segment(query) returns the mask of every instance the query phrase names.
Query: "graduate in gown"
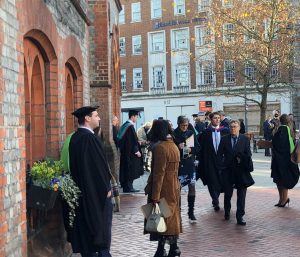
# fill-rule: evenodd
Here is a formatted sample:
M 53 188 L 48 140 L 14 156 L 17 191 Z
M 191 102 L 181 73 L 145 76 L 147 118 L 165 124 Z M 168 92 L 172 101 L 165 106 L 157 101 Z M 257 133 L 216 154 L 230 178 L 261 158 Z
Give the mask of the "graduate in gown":
M 68 240 L 71 244 L 74 253 L 81 253 L 82 257 L 94 257 L 98 256 L 107 257 L 111 257 L 109 252 L 111 240 L 112 211 L 110 175 L 108 164 L 103 147 L 99 139 L 93 131 L 99 124 L 100 119 L 96 110 L 98 107 L 85 106 L 71 113 L 78 118 L 79 128 L 69 139 L 68 154 L 69 158 L 68 162 L 70 171 L 72 178 L 81 191 L 79 202 L 79 207 L 77 207 L 73 227 L 69 227 L 68 214 L 66 210 L 64 214 L 64 222 Z
M 128 193 L 133 193 L 140 191 L 133 188 L 133 181 L 143 175 L 143 159 L 142 154 L 141 147 L 138 141 L 137 135 L 134 128 L 134 125 L 138 118 L 139 112 L 135 110 L 129 110 L 129 118 L 120 128 L 117 138 L 117 144 L 120 150 L 121 155 L 120 158 L 120 178 L 119 176 L 120 183 L 123 189 L 123 192 Z

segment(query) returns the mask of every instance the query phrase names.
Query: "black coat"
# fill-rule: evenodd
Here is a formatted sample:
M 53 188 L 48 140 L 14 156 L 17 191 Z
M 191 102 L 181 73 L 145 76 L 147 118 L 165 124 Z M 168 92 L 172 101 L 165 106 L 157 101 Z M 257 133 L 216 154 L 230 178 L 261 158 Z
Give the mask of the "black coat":
M 280 126 L 277 131 L 274 135 L 272 141 L 273 148 L 272 149 L 271 177 L 273 178 L 274 183 L 278 184 L 278 185 L 288 189 L 292 189 L 298 182 L 299 178 L 299 170 L 298 165 L 293 163 L 291 160 L 290 147 L 288 135 L 287 127 L 283 126 Z
M 264 121 L 263 125 L 264 139 L 269 141 L 270 140 L 272 139 L 272 131 L 274 129 L 270 126 L 272 125 L 270 121 L 269 123 L 269 120 L 265 120 L 267 121 Z
M 251 158 L 250 141 L 245 135 L 240 134 L 238 138 L 237 143 L 233 147 L 231 140 L 231 135 L 224 136 L 221 140 L 220 145 L 218 149 L 218 160 L 220 161 L 219 165 L 221 172 L 222 181 L 224 188 L 232 187 L 239 188 L 245 188 L 250 186 L 254 184 L 254 181 L 250 173 L 253 171 L 253 163 Z
M 194 164 L 196 156 L 198 155 L 200 148 L 196 136 L 194 132 L 190 130 L 186 130 L 185 132 L 182 132 L 178 126 L 174 131 L 173 133 L 174 137 L 174 141 L 177 146 L 182 143 L 185 143 L 187 138 L 188 138 L 194 135 L 194 147 L 191 147 L 191 151 L 190 155 L 186 158 L 183 158 L 183 153 L 182 149 L 178 149 L 180 150 L 180 162 L 178 176 L 185 175 L 192 175 L 195 170 L 195 164 Z
M 215 150 L 213 145 L 212 132 L 209 126 L 199 137 L 200 150 L 198 172 L 197 177 L 200 177 L 204 185 L 209 185 L 216 191 L 222 192 L 222 187 L 219 166 L 218 168 L 218 163 L 217 154 Z M 230 133 L 228 129 L 224 127 L 220 132 L 222 137 Z
M 198 121 L 196 122 L 195 123 L 195 128 L 200 135 L 206 128 L 206 124 L 204 122 Z
M 121 184 L 124 183 L 130 182 L 140 177 L 143 173 L 143 157 L 138 157 L 135 153 L 139 151 L 142 155 L 141 147 L 138 141 L 137 135 L 133 125 L 129 125 L 121 139 L 117 142 L 121 153 L 120 160 L 120 173 L 119 180 Z
M 69 148 L 69 159 L 71 176 L 81 191 L 79 202 L 79 206 L 76 210 L 76 215 L 72 229 L 68 224 L 68 214 L 64 215 L 64 220 L 68 241 L 72 243 L 73 252 L 96 252 L 102 247 L 109 247 L 110 243 L 110 233 L 108 225 L 110 217 L 107 216 L 104 209 L 108 200 L 107 195 L 111 189 L 109 168 L 104 149 L 98 137 L 90 131 L 84 128 L 79 128 L 73 135 L 70 141 Z
M 220 126 L 222 126 L 228 128 L 229 128 L 229 125 L 230 121 L 226 118 L 225 117 L 223 121 L 221 121 Z

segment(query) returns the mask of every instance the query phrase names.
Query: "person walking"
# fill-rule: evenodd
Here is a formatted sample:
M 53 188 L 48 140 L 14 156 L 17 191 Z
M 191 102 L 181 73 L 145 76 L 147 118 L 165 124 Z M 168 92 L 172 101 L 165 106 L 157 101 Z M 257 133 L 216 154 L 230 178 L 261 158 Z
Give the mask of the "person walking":
M 152 169 L 145 188 L 145 194 L 148 195 L 148 202 L 151 202 L 155 205 L 161 198 L 165 198 L 171 211 L 172 215 L 165 219 L 167 228 L 166 232 L 162 233 L 150 233 L 150 241 L 158 241 L 158 245 L 154 257 L 161 257 L 166 256 L 171 257 L 180 256 L 181 252 L 177 245 L 177 242 L 179 235 L 182 231 L 180 209 L 180 187 L 178 179 L 178 170 L 180 158 L 180 154 L 178 149 L 171 136 L 172 131 L 168 121 L 164 120 L 157 120 L 153 123 L 152 130 L 151 128 L 153 138 L 157 141 L 153 147 Z M 170 250 L 167 256 L 164 248 L 167 241 L 170 245 Z M 145 231 L 143 232 L 147 233 L 149 232 Z
M 271 141 L 272 139 L 272 134 L 273 126 L 274 126 L 271 122 L 272 117 L 271 116 L 270 114 L 267 119 L 264 121 L 263 125 L 264 139 L 267 141 Z M 271 156 L 270 149 L 271 148 L 265 148 L 265 156 Z
M 225 214 L 224 216 L 225 220 L 230 220 L 231 200 L 233 192 L 233 188 L 237 188 L 237 204 L 236 217 L 238 225 L 247 225 L 243 218 L 245 214 L 245 204 L 247 188 L 255 183 L 250 173 L 253 171 L 253 163 L 251 158 L 250 141 L 247 137 L 239 132 L 240 128 L 240 124 L 239 120 L 232 120 L 229 125 L 230 127 L 230 135 L 222 137 L 218 151 L 218 159 L 220 162 L 220 167 L 222 180 L 224 191 L 224 208 Z
M 194 209 L 196 194 L 196 190 L 195 186 L 196 182 L 196 177 L 195 160 L 200 150 L 198 141 L 195 134 L 193 130 L 188 129 L 189 121 L 187 117 L 183 116 L 179 116 L 177 120 L 178 127 L 174 130 L 173 134 L 174 136 L 174 140 L 180 151 L 180 160 L 179 171 L 178 173 L 180 182 L 182 187 L 188 184 L 188 194 L 187 198 L 188 202 L 188 215 L 190 223 L 196 223 L 196 218 L 194 214 Z M 190 143 L 187 142 L 190 141 Z
M 71 134 L 66 143 L 69 145 L 64 146 L 68 153 L 64 159 L 69 168 L 71 176 L 74 181 L 79 188 L 81 192 L 79 200 L 79 206 L 77 207 L 73 227 L 70 228 L 68 220 L 69 219 L 68 212 L 64 212 L 64 222 L 67 235 L 67 239 L 71 244 L 74 253 L 81 253 L 82 257 L 111 257 L 110 251 L 111 237 L 112 215 L 113 209 L 111 195 L 111 186 L 110 181 L 111 177 L 108 164 L 103 146 L 98 137 L 94 134 L 93 129 L 99 126 L 100 118 L 97 111 L 98 106 L 85 106 L 78 109 L 72 113 L 78 120 L 79 127 L 75 133 Z
M 213 207 L 216 212 L 220 210 L 219 203 L 219 196 L 222 191 L 222 187 L 218 164 L 217 153 L 221 138 L 230 133 L 227 127 L 220 126 L 220 115 L 217 111 L 210 114 L 211 125 L 199 136 L 200 152 L 198 170 L 198 175 L 201 179 L 204 185 L 207 185 L 210 195 L 212 199 L 212 203 Z
M 143 159 L 142 154 L 141 147 L 138 141 L 137 134 L 136 134 L 134 126 L 139 116 L 139 112 L 135 110 L 129 110 L 129 118 L 120 128 L 119 132 L 117 136 L 117 144 L 120 150 L 120 169 L 119 180 L 122 187 L 124 193 L 131 193 L 138 192 L 140 191 L 133 188 L 133 181 L 143 175 Z
M 295 138 L 293 138 L 291 131 L 289 118 L 287 114 L 282 114 L 279 119 L 280 123 L 279 127 L 273 137 L 272 142 L 272 150 L 271 173 L 271 177 L 273 178 L 273 182 L 276 183 L 279 195 L 279 202 L 274 206 L 280 207 L 284 207 L 291 202 L 288 196 L 288 189 L 292 189 L 298 183 L 299 177 L 299 170 L 298 165 L 293 163 L 291 160 L 291 154 L 294 150 L 295 146 Z
M 141 146 L 141 148 L 143 156 L 143 163 L 144 171 L 150 172 L 151 155 L 151 151 L 149 151 L 149 139 L 148 132 L 150 131 L 152 124 L 151 122 L 147 122 L 137 130 L 137 133 L 138 141 Z

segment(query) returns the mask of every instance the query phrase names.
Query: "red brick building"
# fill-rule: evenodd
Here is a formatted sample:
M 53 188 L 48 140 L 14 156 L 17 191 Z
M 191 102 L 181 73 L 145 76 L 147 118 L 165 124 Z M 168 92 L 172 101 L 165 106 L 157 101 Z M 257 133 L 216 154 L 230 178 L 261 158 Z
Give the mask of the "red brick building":
M 110 143 L 111 133 L 111 127 L 110 122 L 112 113 L 119 115 L 119 80 L 118 33 L 117 16 L 121 8 L 119 0 L 102 0 L 96 1 L 74 0 L 65 1 L 47 0 L 35 0 L 9 1 L 5 0 L 0 2 L 0 136 L 0 257 L 20 256 L 24 257 L 29 256 L 67 256 L 69 252 L 69 247 L 65 247 L 64 231 L 61 223 L 61 214 L 54 211 L 43 213 L 26 209 L 26 166 L 30 166 L 35 161 L 49 157 L 57 159 L 65 136 L 76 128 L 76 123 L 70 112 L 83 105 L 96 104 L 101 105 L 102 127 L 105 135 Z M 40 221 L 44 221 L 44 226 L 37 225 Z
M 233 9 L 234 4 L 241 3 L 255 5 L 255 1 L 229 1 L 199 0 L 195 1 L 179 0 L 137 0 L 131 1 L 121 0 L 123 9 L 120 15 L 120 48 L 122 99 L 121 104 L 123 121 L 127 116 L 128 109 L 133 108 L 140 110 L 142 115 L 138 126 L 145 122 L 162 116 L 171 120 L 176 127 L 176 116 L 181 115 L 189 116 L 200 111 L 205 111 L 209 109 L 218 110 L 223 110 L 233 118 L 245 118 L 245 101 L 241 97 L 229 96 L 225 94 L 207 94 L 217 88 L 230 86 L 241 87 L 246 84 L 245 74 L 250 77 L 254 75 L 254 68 L 245 63 L 222 57 L 228 53 L 222 48 L 218 48 L 218 42 L 229 40 L 227 35 L 234 26 L 225 23 L 218 27 L 215 21 L 211 19 L 211 3 L 218 3 L 220 9 Z M 284 113 L 291 113 L 293 109 L 290 92 L 286 89 L 285 96 L 271 92 L 268 96 L 268 115 L 274 109 L 280 109 Z M 259 108 L 257 104 L 248 101 L 247 119 L 250 131 L 259 131 Z M 272 70 L 276 76 L 286 74 L 283 70 L 279 71 L 275 64 Z M 263 32 L 268 28 L 261 20 L 259 30 Z M 252 93 L 251 98 L 259 99 L 259 95 Z M 211 45 L 208 41 L 212 41 Z

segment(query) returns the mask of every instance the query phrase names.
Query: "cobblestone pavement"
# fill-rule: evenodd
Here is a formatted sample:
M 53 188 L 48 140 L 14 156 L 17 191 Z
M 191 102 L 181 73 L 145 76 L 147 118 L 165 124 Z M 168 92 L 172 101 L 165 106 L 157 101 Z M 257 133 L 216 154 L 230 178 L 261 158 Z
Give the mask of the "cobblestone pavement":
M 259 188 L 249 189 L 247 194 L 245 219 L 248 223 L 245 227 L 236 225 L 235 214 L 235 196 L 232 200 L 232 212 L 230 221 L 225 221 L 223 217 L 224 213 L 222 208 L 220 212 L 215 213 L 211 205 L 209 195 L 205 190 L 197 193 L 195 214 L 199 222 L 192 225 L 188 223 L 186 193 L 182 193 L 182 208 L 183 234 L 180 235 L 179 246 L 182 252 L 182 257 L 195 257 L 206 256 L 210 257 L 225 256 L 229 257 L 260 256 L 272 256 L 276 257 L 289 256 L 300 256 L 300 188 L 289 191 L 289 196 L 291 201 L 289 207 L 282 208 L 274 207 L 278 200 L 275 187 L 265 189 Z M 141 194 L 133 195 L 121 195 L 122 207 L 122 211 L 114 215 L 113 224 L 113 240 L 111 252 L 113 257 L 152 257 L 156 249 L 156 243 L 148 241 L 148 236 L 143 234 L 143 217 L 140 210 L 140 206 L 146 202 L 146 198 Z
M 270 177 L 270 157 L 264 157 L 262 151 L 253 155 L 255 169 L 253 176 L 256 182 L 247 192 L 245 219 L 248 223 L 245 227 L 236 225 L 235 217 L 236 203 L 235 191 L 232 201 L 231 221 L 225 221 L 223 207 L 217 214 L 213 210 L 207 188 L 203 186 L 201 182 L 197 182 L 197 192 L 195 214 L 198 222 L 192 225 L 188 223 L 187 210 L 187 194 L 185 187 L 182 193 L 182 210 L 183 232 L 180 236 L 179 245 L 182 252 L 181 257 L 217 257 L 221 256 L 228 257 L 255 257 L 259 256 L 286 257 L 300 257 L 300 188 L 298 183 L 296 188 L 289 191 L 290 207 L 281 208 L 273 207 L 278 200 L 277 190 Z M 114 213 L 113 224 L 112 247 L 111 252 L 113 257 L 153 257 L 156 249 L 156 242 L 150 242 L 148 236 L 143 234 L 143 216 L 140 210 L 140 206 L 146 203 L 146 197 L 141 193 L 135 194 L 121 194 L 121 213 Z M 134 182 L 134 187 L 142 190 L 146 184 L 147 174 Z M 223 200 L 223 193 L 220 198 L 221 204 Z M 72 255 L 76 257 L 81 255 Z

